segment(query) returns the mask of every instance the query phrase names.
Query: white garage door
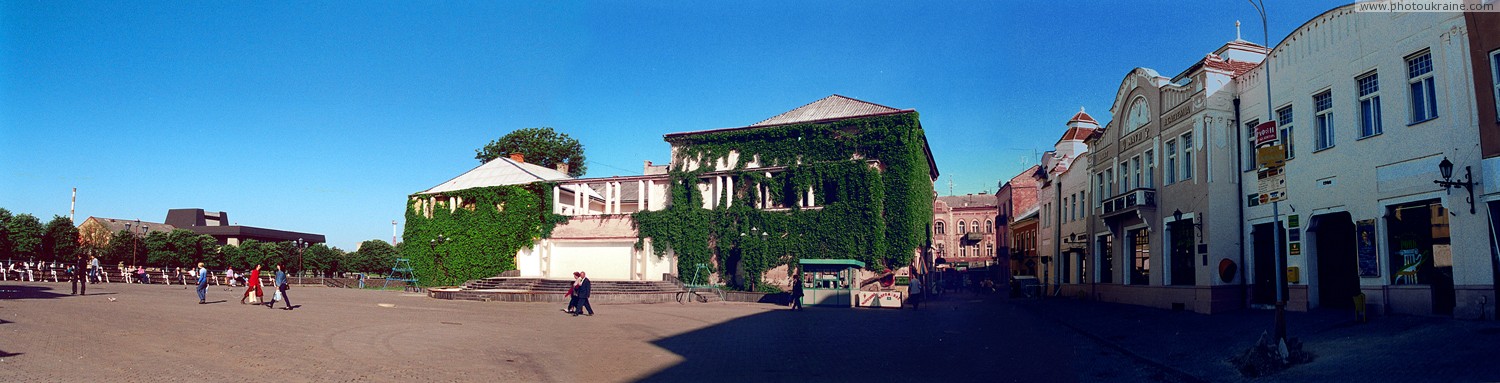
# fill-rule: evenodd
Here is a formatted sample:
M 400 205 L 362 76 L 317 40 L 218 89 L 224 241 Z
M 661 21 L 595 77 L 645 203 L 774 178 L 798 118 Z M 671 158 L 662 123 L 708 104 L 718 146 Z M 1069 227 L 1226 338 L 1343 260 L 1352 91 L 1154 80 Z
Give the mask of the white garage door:
M 634 242 L 554 242 L 550 269 L 552 278 L 570 278 L 572 272 L 577 271 L 587 272 L 589 278 L 596 280 L 630 280 L 630 268 Z

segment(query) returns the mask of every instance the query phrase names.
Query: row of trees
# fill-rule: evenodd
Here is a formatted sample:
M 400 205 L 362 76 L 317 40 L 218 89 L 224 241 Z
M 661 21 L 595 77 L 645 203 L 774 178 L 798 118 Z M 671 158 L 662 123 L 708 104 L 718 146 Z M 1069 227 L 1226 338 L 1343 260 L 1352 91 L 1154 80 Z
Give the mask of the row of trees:
M 151 232 L 145 235 L 134 234 L 124 230 L 112 233 L 102 229 L 79 231 L 68 217 L 56 216 L 44 226 L 36 217 L 29 214 L 14 214 L 0 207 L 0 260 L 67 263 L 79 256 L 97 256 L 104 265 L 119 264 L 174 268 L 190 268 L 201 262 L 215 270 L 231 267 L 243 270 L 258 264 L 273 269 L 275 264 L 281 264 L 292 273 L 309 272 L 315 275 L 331 276 L 343 272 L 388 273 L 399 253 L 397 248 L 382 240 L 365 241 L 357 251 L 349 252 L 320 243 L 298 248 L 290 242 L 267 242 L 247 240 L 237 245 L 221 245 L 214 237 L 181 229 L 168 232 Z

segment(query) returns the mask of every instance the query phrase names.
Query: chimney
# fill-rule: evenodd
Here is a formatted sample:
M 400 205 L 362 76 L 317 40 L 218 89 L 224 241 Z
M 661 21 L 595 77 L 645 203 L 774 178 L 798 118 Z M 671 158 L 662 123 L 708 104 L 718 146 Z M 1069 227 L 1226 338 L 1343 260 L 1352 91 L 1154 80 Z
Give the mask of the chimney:
M 524 155 L 520 153 L 513 153 L 509 155 L 510 159 L 516 162 L 525 162 L 524 157 Z
M 555 165 L 556 170 L 566 175 L 569 171 L 569 167 L 568 163 L 560 162 Z

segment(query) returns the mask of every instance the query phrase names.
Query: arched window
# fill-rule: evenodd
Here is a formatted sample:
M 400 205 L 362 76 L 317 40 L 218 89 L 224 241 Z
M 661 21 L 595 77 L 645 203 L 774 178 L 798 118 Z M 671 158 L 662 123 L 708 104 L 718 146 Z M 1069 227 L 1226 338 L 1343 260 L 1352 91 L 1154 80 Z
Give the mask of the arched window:
M 934 225 L 935 231 L 936 234 L 941 235 L 945 235 L 945 230 L 944 223 L 941 221 L 935 221 Z
M 980 233 L 981 232 L 979 228 L 979 223 L 976 219 L 975 221 L 971 222 L 971 228 L 970 232 L 976 233 Z
M 993 229 L 994 225 L 993 220 L 988 220 L 987 218 L 986 222 L 985 231 L 986 234 L 990 234 L 993 233 Z
M 966 233 L 965 228 L 966 230 L 965 224 L 963 220 L 959 220 L 957 223 L 957 230 L 958 234 L 964 234 Z

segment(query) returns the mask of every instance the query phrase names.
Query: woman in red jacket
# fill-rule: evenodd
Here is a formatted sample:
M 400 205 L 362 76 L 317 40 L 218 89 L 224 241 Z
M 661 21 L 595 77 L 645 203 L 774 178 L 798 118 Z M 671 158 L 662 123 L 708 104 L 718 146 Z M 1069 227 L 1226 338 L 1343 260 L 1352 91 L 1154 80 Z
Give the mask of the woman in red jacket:
M 241 303 L 244 304 L 250 293 L 253 291 L 257 298 L 257 302 L 262 302 L 263 292 L 260 285 L 261 284 L 260 275 L 261 265 L 257 265 L 251 273 L 250 278 L 247 282 L 247 289 L 242 297 Z

